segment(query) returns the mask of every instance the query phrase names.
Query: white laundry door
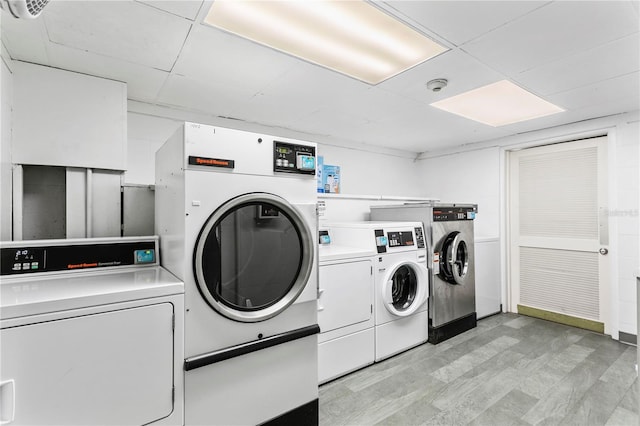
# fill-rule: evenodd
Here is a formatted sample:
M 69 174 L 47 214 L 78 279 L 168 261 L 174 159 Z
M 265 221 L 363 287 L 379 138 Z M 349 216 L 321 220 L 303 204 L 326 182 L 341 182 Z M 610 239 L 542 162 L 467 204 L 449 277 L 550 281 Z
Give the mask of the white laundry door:
M 607 219 L 607 162 L 606 137 L 594 138 L 527 149 L 510 153 L 509 185 L 510 257 L 510 310 L 609 334 L 608 232 Z

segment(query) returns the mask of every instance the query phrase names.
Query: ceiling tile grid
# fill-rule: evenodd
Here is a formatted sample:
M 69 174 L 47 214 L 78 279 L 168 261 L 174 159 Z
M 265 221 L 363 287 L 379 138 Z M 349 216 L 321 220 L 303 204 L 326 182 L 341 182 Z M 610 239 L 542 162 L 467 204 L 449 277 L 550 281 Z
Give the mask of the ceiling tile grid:
M 57 0 L 50 3 L 38 20 L 16 20 L 2 12 L 2 42 L 11 58 L 127 82 L 129 99 L 212 116 L 228 117 L 252 123 L 290 129 L 326 140 L 417 152 L 431 151 L 504 137 L 508 135 L 638 109 L 640 97 L 640 23 L 638 1 L 376 1 L 372 3 L 447 46 L 449 50 L 373 87 L 365 83 L 200 23 L 212 2 L 200 0 L 171 0 L 73 1 Z M 435 109 L 432 103 L 506 78 L 567 110 L 563 113 L 502 127 L 488 126 Z M 447 78 L 448 86 L 438 93 L 427 90 L 425 84 L 433 78 Z

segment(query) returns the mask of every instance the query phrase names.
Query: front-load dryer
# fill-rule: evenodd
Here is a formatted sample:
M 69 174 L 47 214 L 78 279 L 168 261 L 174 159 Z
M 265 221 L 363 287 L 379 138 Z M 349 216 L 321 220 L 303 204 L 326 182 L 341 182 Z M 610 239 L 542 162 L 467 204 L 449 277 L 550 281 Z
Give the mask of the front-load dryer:
M 428 340 L 427 317 L 429 277 L 426 265 L 427 259 L 426 245 L 422 223 L 418 222 L 361 222 L 353 223 L 332 224 L 333 229 L 344 228 L 350 240 L 366 242 L 374 251 L 373 271 L 374 275 L 375 361 L 380 361 L 423 343 Z
M 297 424 L 318 424 L 317 354 L 317 225 L 315 163 L 316 147 L 313 143 L 186 122 L 156 153 L 156 228 L 163 251 L 162 265 L 185 282 L 185 424 L 257 424 L 272 421 L 291 421 Z

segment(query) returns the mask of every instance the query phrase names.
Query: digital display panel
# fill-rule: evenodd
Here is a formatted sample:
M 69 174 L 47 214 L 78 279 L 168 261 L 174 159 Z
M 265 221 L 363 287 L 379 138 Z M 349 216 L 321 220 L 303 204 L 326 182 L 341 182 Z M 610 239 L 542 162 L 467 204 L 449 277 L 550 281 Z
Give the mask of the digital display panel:
M 135 260 L 134 262 L 135 264 L 139 264 L 154 263 L 155 261 L 155 250 L 151 249 L 147 249 L 145 250 L 135 250 L 134 253 Z
M 389 247 L 410 246 L 414 245 L 413 235 L 411 231 L 395 231 L 393 232 L 388 232 L 387 237 L 388 237 Z

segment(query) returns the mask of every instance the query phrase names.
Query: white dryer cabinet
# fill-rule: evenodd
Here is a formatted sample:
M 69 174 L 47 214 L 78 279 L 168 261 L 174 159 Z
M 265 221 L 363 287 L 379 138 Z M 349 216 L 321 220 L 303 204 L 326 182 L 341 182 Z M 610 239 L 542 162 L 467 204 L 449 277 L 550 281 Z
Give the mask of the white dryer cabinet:
M 0 424 L 22 425 L 104 425 L 182 424 L 182 340 L 183 284 L 160 266 L 135 267 L 114 270 L 69 272 L 57 274 L 4 276 L 1 285 L 0 352 Z M 3 255 L 3 274 L 6 260 Z

